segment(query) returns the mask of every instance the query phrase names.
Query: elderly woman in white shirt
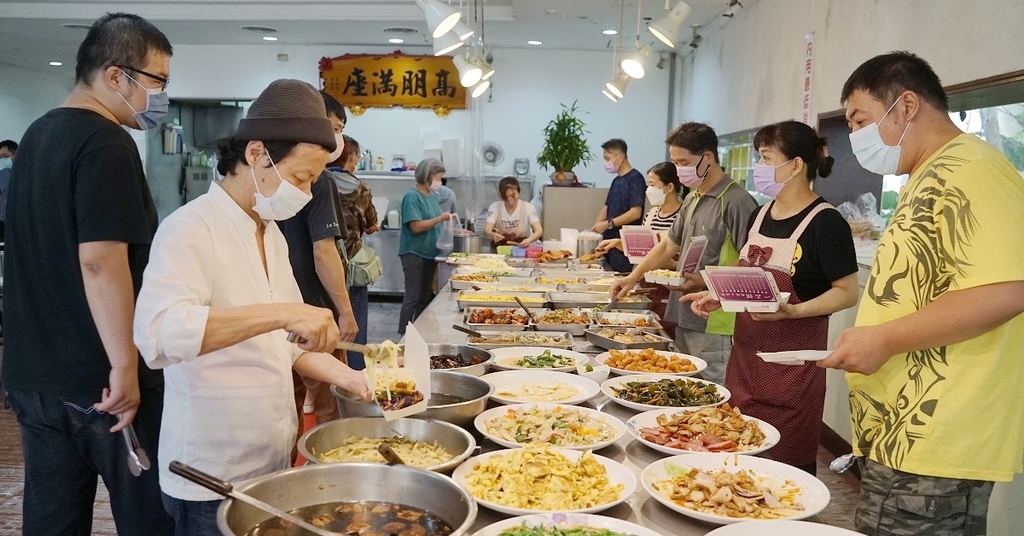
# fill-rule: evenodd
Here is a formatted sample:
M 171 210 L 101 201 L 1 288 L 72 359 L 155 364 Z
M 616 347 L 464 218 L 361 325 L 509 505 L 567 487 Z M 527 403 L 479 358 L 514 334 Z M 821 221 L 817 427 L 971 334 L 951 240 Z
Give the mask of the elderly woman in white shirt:
M 492 240 L 495 247 L 503 245 L 517 245 L 525 248 L 542 237 L 543 231 L 539 217 L 535 208 L 532 204 L 521 201 L 519 197 L 521 190 L 518 180 L 509 176 L 500 180 L 498 184 L 499 194 L 502 200 L 491 204 L 489 208 L 484 230 L 484 234 Z
M 176 520 L 176 535 L 216 533 L 216 509 L 222 497 L 169 472 L 168 462 L 175 459 L 230 482 L 240 482 L 288 467 L 298 421 L 294 406 L 291 370 L 370 397 L 363 376 L 329 355 L 340 335 L 330 310 L 304 305 L 290 265 L 285 240 L 275 221 L 293 217 L 310 199 L 310 185 L 320 174 L 337 144 L 319 92 L 309 84 L 295 80 L 276 80 L 256 99 L 234 135 L 219 144 L 219 171 L 226 176 L 222 184 L 212 183 L 209 192 L 171 214 L 158 229 L 138 300 L 134 327 L 136 343 L 149 366 L 164 369 L 165 389 L 164 419 L 160 437 L 160 481 L 165 508 Z M 298 345 L 287 341 L 289 331 L 301 339 Z

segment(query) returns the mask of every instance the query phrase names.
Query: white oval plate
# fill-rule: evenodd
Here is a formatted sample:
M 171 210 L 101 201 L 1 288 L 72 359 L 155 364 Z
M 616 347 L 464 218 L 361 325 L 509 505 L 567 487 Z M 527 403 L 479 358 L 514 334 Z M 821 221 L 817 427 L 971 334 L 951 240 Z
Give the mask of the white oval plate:
M 594 455 L 595 459 L 605 467 L 609 481 L 613 484 L 622 484 L 623 488 L 618 498 L 608 503 L 587 508 L 567 510 L 562 508 L 556 511 L 533 510 L 511 507 L 474 497 L 477 503 L 497 512 L 513 515 L 524 515 L 538 513 L 590 513 L 606 510 L 623 502 L 635 492 L 637 484 L 636 478 L 630 470 L 618 462 L 602 456 Z M 497 455 L 506 455 L 513 451 L 507 450 L 498 450 L 470 458 L 458 466 L 451 476 L 455 482 L 468 491 L 467 477 L 477 463 Z M 570 460 L 577 461 L 582 457 L 584 451 L 556 448 L 556 450 Z
M 594 381 L 573 374 L 541 370 L 519 370 L 515 371 L 504 371 L 490 373 L 480 377 L 495 387 L 495 393 L 491 395 L 491 400 L 501 404 L 538 403 L 555 403 L 569 405 L 573 405 L 582 403 L 597 395 L 601 390 L 600 386 Z M 576 388 L 576 394 L 563 400 L 546 400 L 540 401 L 528 400 L 510 396 L 499 395 L 498 391 L 511 385 L 526 383 L 538 383 L 543 384 L 559 382 L 571 385 Z
M 490 350 L 495 355 L 491 363 L 492 367 L 499 370 L 514 371 L 526 370 L 531 371 L 550 371 L 575 373 L 577 365 L 586 364 L 589 360 L 589 356 L 575 351 L 544 347 L 510 347 Z M 526 356 L 535 356 L 541 354 L 547 350 L 553 354 L 573 357 L 576 361 L 569 366 L 548 368 L 526 367 L 515 366 L 511 363 Z
M 691 372 L 670 373 L 652 372 L 632 371 L 609 366 L 611 371 L 617 375 L 626 375 L 653 374 L 675 376 L 694 376 L 707 368 L 707 362 L 700 358 L 691 355 L 675 352 L 654 350 L 655 353 L 662 356 L 682 358 L 688 359 L 696 366 L 696 370 Z M 605 352 L 595 356 L 595 361 L 603 365 L 611 358 L 611 352 Z M 639 352 L 644 350 L 621 350 L 629 352 Z
M 601 391 L 614 402 L 630 409 L 642 412 L 659 409 L 666 409 L 666 406 L 660 406 L 644 404 L 623 400 L 617 397 L 612 389 L 614 387 L 616 388 L 625 383 L 637 381 L 654 381 L 669 378 L 674 378 L 678 379 L 678 377 L 665 375 L 647 374 L 649 375 L 630 375 L 611 378 L 602 383 L 600 387 Z M 718 406 L 728 401 L 732 394 L 723 386 L 705 380 L 693 378 L 684 378 L 687 380 L 705 384 L 711 384 L 716 386 L 718 393 L 722 396 L 723 400 L 709 406 Z M 687 406 L 685 407 L 672 407 L 669 409 L 691 409 L 704 406 Z
M 698 453 L 693 451 L 664 446 L 643 438 L 640 433 L 641 428 L 658 428 L 657 417 L 661 415 L 671 415 L 685 411 L 677 408 L 664 408 L 666 409 L 652 410 L 638 414 L 630 418 L 625 425 L 628 432 L 636 439 L 647 446 L 658 451 L 672 455 L 689 454 Z M 741 452 L 741 454 L 752 455 L 764 452 L 778 443 L 781 438 L 780 432 L 772 425 L 762 420 L 743 415 L 744 420 L 756 421 L 766 437 L 759 447 Z
M 641 474 L 641 481 L 644 488 L 654 499 L 669 508 L 692 518 L 718 524 L 744 523 L 752 520 L 722 516 L 696 511 L 677 504 L 654 488 L 653 483 L 671 478 L 666 469 L 667 464 L 674 464 L 685 469 L 690 467 L 707 470 L 724 469 L 734 472 L 740 469 L 754 470 L 761 475 L 793 481 L 801 490 L 795 499 L 804 506 L 804 510 L 787 519 L 803 519 L 817 514 L 826 507 L 830 499 L 830 493 L 825 484 L 813 476 L 795 467 L 768 459 L 728 453 L 693 453 L 664 459 L 651 463 Z
M 490 433 L 487 429 L 487 424 L 493 420 L 505 418 L 509 411 L 528 411 L 535 407 L 542 409 L 552 409 L 558 407 L 563 407 L 571 411 L 578 411 L 592 420 L 607 424 L 615 430 L 615 434 L 613 438 L 601 442 L 584 445 L 555 445 L 559 447 L 575 450 L 598 450 L 617 442 L 626 432 L 626 426 L 620 419 L 612 417 L 597 410 L 589 408 L 572 406 L 564 404 L 535 403 L 531 404 L 519 404 L 497 407 L 485 411 L 475 418 L 474 425 L 481 434 L 496 443 L 508 448 L 521 448 L 530 443 L 519 443 L 514 440 L 509 440 Z
M 538 527 L 555 528 L 565 530 L 580 527 L 599 529 L 604 529 L 633 536 L 662 536 L 661 534 L 650 529 L 634 523 L 610 517 L 592 514 L 573 514 L 555 513 L 553 514 L 534 514 L 515 517 L 493 523 L 477 531 L 473 536 L 497 536 L 503 531 L 521 526 L 525 523 L 529 527 Z
M 863 536 L 859 533 L 845 529 L 806 521 L 784 520 L 758 520 L 723 526 L 710 532 L 705 536 Z

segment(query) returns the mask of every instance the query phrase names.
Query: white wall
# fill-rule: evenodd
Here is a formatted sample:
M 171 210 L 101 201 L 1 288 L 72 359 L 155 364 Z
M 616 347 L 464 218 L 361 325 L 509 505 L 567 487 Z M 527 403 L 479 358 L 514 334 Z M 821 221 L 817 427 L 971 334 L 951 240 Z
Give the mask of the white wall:
M 1024 19 L 1024 2 L 1001 0 L 878 0 L 871 2 L 844 0 L 761 0 L 745 9 L 729 22 L 716 21 L 711 29 L 703 32 L 705 39 L 698 51 L 682 60 L 679 119 L 707 121 L 721 134 L 745 130 L 778 121 L 800 117 L 804 34 L 815 32 L 812 115 L 840 109 L 839 98 L 843 84 L 856 67 L 872 56 L 894 50 L 909 50 L 928 60 L 946 86 L 1024 69 L 1024 58 L 1021 54 L 1020 21 Z M 1018 476 L 1012 484 L 997 484 L 989 506 L 989 534 L 1016 534 L 1024 524 L 1024 477 Z M 826 408 L 826 415 L 844 413 L 841 408 Z M 996 420 L 988 419 L 981 426 L 998 427 Z M 841 395 L 829 398 L 846 404 L 846 397 Z
M 587 167 L 577 169 L 582 179 L 605 187 L 612 178 L 602 169 L 600 144 L 611 137 L 622 137 L 629 144 L 632 163 L 643 170 L 665 159 L 664 127 L 668 111 L 668 70 L 658 70 L 651 65 L 646 79 L 630 82 L 625 99 L 614 104 L 600 93 L 611 74 L 611 53 L 532 49 L 528 50 L 495 50 L 492 102 L 482 102 L 483 139 L 499 143 L 505 151 L 505 162 L 493 170 L 485 167 L 484 172 L 510 174 L 514 157 L 530 158 L 532 174 L 539 177 L 551 172 L 538 169 L 534 161 L 543 141 L 541 131 L 559 110 L 559 103 L 571 104 L 575 99 L 588 114 L 582 116 L 590 132 L 589 143 L 596 159 Z M 391 53 L 391 48 L 351 50 L 335 47 L 295 46 L 234 46 L 176 45 L 171 67 L 173 81 L 169 89 L 171 98 L 253 99 L 274 79 L 285 77 L 301 79 L 319 86 L 317 65 L 320 57 L 356 53 Z M 470 138 L 469 111 L 453 111 L 446 119 L 438 118 L 431 110 L 369 109 L 361 117 L 350 116 L 346 131 L 377 156 L 404 154 L 408 162 L 421 159 L 420 126 L 435 126 L 444 137 Z M 288 54 L 288 62 L 277 61 L 278 53 Z M 425 52 L 409 50 L 410 55 Z
M 57 67 L 51 72 L 32 70 L 3 63 L 0 63 L 0 117 L 0 140 L 9 139 L 19 142 L 28 126 L 36 119 L 51 109 L 59 106 L 71 91 L 74 81 L 73 67 Z
M 930 61 L 945 86 L 1024 69 L 1024 58 L 1021 54 L 1020 21 L 1024 19 L 1024 2 L 1003 0 L 878 0 L 871 2 L 844 0 L 762 0 L 746 8 L 721 28 L 704 32 L 705 39 L 696 53 L 683 58 L 680 115 L 688 119 L 710 122 L 721 135 L 800 116 L 804 34 L 816 32 L 812 97 L 813 115 L 840 109 L 839 97 L 844 82 L 857 66 L 872 56 L 894 50 L 909 50 Z

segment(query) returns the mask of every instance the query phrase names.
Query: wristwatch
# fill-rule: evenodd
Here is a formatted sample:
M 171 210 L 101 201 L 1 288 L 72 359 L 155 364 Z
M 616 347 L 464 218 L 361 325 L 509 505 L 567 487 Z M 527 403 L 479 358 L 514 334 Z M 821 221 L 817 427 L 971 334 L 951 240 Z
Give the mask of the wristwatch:
M 610 230 L 615 228 L 614 220 L 611 218 L 610 217 L 607 221 L 609 231 Z

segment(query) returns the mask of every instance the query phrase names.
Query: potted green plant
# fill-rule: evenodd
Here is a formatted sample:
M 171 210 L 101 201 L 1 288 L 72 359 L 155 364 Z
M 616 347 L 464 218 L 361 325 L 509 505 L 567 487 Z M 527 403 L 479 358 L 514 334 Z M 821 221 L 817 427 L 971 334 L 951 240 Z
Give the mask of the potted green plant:
M 571 182 L 576 178 L 572 170 L 576 165 L 588 162 L 593 158 L 585 136 L 590 133 L 585 129 L 585 123 L 578 117 L 578 113 L 586 113 L 578 109 L 575 100 L 571 106 L 561 104 L 562 110 L 544 129 L 544 144 L 541 151 L 537 157 L 537 164 L 545 168 L 552 167 L 556 170 L 551 176 L 554 183 Z

